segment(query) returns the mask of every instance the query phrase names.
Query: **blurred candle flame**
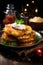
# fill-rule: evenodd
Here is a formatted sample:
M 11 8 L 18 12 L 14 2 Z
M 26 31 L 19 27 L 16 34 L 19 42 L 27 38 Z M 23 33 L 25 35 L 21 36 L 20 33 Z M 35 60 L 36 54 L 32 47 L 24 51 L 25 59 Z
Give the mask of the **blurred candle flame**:
M 26 6 L 29 6 L 29 4 L 26 4 Z
M 35 10 L 36 14 L 38 11 L 37 7 Z
M 31 2 L 34 3 L 34 0 Z
M 27 10 L 25 7 L 24 11 L 26 12 Z

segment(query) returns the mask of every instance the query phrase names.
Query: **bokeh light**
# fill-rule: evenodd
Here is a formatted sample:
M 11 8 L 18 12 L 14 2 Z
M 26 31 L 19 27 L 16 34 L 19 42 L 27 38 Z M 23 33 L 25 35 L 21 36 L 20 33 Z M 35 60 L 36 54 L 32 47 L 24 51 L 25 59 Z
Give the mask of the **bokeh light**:
M 29 4 L 26 4 L 26 6 L 29 6 Z
M 36 14 L 38 11 L 37 7 L 35 10 Z
M 26 12 L 27 10 L 25 7 L 24 11 Z
M 31 2 L 34 3 L 34 0 Z

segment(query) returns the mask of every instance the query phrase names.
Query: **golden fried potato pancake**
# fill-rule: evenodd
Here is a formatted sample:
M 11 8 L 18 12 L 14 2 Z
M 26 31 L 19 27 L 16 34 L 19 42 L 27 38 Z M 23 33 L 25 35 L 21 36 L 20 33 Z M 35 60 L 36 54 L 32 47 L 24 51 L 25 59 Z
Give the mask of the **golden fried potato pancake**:
M 20 36 L 17 38 L 21 40 L 22 39 L 29 39 L 30 37 L 30 35 L 22 35 L 24 36 Z
M 2 39 L 4 39 L 8 41 L 16 41 L 20 42 L 20 46 L 29 46 L 34 43 L 34 39 L 35 31 L 33 30 L 32 29 L 30 26 L 26 25 L 25 24 L 26 28 L 25 30 L 21 30 L 13 28 L 11 25 L 12 24 L 9 24 L 5 25 L 5 27 L 3 29 Z M 17 42 L 17 44 L 18 44 L 18 43 Z
M 26 40 L 30 38 L 34 38 L 35 32 L 33 30 L 31 33 L 23 35 L 24 36 L 19 36 L 18 39 L 23 40 L 21 39 Z
M 34 37 L 26 39 L 24 39 L 18 40 L 21 42 L 29 42 L 34 40 Z
M 17 36 L 21 36 L 25 34 L 28 34 L 32 32 L 32 28 L 30 26 L 26 25 L 25 24 L 26 28 L 25 30 L 18 30 L 14 28 L 9 24 L 5 26 L 3 30 L 5 32 L 10 35 Z
M 30 46 L 35 43 L 33 42 L 35 41 L 33 41 L 29 42 L 25 43 L 27 42 L 23 43 L 21 43 L 20 46 Z
M 10 36 L 9 36 L 4 32 L 2 35 L 2 39 L 9 41 L 16 41 L 16 39 Z
M 32 30 L 31 26 L 27 25 L 25 25 L 26 27 L 26 31 L 25 29 L 24 34 L 28 34 L 32 32 Z
M 9 35 L 18 36 L 22 36 L 24 33 L 21 31 L 13 28 L 9 25 L 6 25 L 3 30 L 5 32 Z

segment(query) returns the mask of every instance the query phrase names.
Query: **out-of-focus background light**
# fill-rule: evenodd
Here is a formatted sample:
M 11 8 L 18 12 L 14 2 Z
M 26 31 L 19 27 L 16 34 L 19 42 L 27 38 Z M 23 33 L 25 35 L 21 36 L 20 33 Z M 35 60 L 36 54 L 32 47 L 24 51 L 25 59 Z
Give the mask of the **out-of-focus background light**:
M 26 6 L 29 6 L 29 4 L 26 4 Z
M 25 7 L 24 11 L 26 12 L 27 10 Z
M 4 18 L 5 13 L 3 14 L 4 11 L 6 11 L 6 7 L 8 3 L 11 4 L 9 3 L 13 4 L 14 4 L 14 10 L 15 10 L 20 13 L 22 12 L 27 16 L 32 17 L 36 15 L 39 16 L 43 17 L 43 0 L 20 0 L 18 3 L 18 0 L 13 0 L 15 1 L 11 0 L 10 1 L 10 3 L 9 0 L 2 0 L 4 1 L 1 0 L 0 7 L 0 19 L 3 20 L 1 19 L 3 15 Z M 2 5 L 3 3 L 3 7 Z M 5 2 L 6 2 L 6 3 L 5 4 Z M 9 6 L 9 5 L 8 4 L 8 6 Z M 25 8 L 26 8 L 26 9 L 25 10 Z M 8 11 L 7 10 L 7 12 L 8 12 Z
M 34 0 L 32 0 L 32 3 L 34 3 Z
M 35 12 L 38 13 L 38 9 L 36 7 Z

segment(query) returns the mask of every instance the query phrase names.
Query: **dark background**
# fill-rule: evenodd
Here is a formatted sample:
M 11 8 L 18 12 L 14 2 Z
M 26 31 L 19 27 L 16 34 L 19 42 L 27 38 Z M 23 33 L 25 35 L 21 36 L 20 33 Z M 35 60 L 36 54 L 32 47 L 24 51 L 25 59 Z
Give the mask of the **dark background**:
M 32 0 L 0 0 L 0 23 L 2 21 L 5 15 L 4 12 L 6 9 L 6 5 L 9 4 L 14 4 L 15 8 L 15 10 L 16 10 L 21 13 L 22 11 L 22 5 L 24 8 L 25 4 L 29 3 L 30 5 L 29 9 L 31 10 L 30 15 L 32 11 L 32 10 L 37 7 L 39 9 L 38 13 L 38 17 L 39 16 L 43 17 L 43 0 L 34 0 L 35 2 L 33 5 L 31 2 Z M 29 17 L 29 12 L 28 15 Z M 35 17 L 35 12 L 34 15 Z

